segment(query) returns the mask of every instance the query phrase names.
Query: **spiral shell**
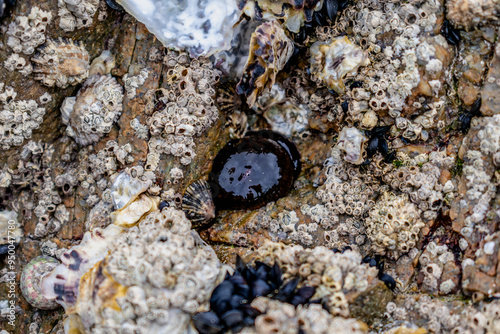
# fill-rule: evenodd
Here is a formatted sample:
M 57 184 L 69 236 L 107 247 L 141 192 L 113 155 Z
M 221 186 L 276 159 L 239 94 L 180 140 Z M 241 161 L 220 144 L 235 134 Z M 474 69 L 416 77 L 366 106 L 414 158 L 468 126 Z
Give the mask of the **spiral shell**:
M 20 285 L 21 291 L 25 299 L 33 306 L 40 309 L 54 309 L 60 306 L 55 299 L 47 299 L 42 293 L 42 280 L 60 263 L 56 259 L 48 256 L 38 256 L 29 262 L 22 271 Z

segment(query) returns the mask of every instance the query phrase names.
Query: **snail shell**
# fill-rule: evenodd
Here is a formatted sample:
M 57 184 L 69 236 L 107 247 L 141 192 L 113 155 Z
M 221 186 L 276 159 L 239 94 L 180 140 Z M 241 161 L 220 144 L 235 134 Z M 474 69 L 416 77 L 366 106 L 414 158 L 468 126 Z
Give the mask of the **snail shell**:
M 60 306 L 55 299 L 47 299 L 42 292 L 43 288 L 43 280 L 60 262 L 54 258 L 47 256 L 38 256 L 29 262 L 24 268 L 22 272 L 20 285 L 21 291 L 25 299 L 33 306 L 40 309 L 46 309 L 46 310 L 58 308 Z

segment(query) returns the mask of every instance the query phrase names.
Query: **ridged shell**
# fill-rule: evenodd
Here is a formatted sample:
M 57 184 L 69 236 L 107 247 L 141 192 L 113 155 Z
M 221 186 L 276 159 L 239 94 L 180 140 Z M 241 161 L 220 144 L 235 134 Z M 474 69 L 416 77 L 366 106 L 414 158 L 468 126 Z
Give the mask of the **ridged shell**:
M 184 195 L 182 203 L 182 209 L 185 213 L 187 218 L 191 221 L 193 227 L 199 227 L 204 225 L 211 221 L 215 216 L 215 207 L 210 188 L 207 182 L 202 180 L 200 180 L 191 184 L 187 189 Z
M 60 306 L 54 299 L 48 299 L 44 297 L 41 291 L 42 289 L 42 280 L 60 263 L 56 259 L 48 256 L 39 256 L 30 261 L 24 268 L 21 275 L 20 288 L 25 299 L 33 306 L 40 309 L 54 309 Z
M 81 42 L 76 42 L 60 38 L 57 40 L 48 40 L 45 45 L 39 48 L 39 51 L 32 59 L 35 65 L 34 67 L 35 79 L 40 81 L 45 85 L 51 87 L 55 86 L 63 88 L 83 82 L 88 77 L 89 67 L 89 55 Z

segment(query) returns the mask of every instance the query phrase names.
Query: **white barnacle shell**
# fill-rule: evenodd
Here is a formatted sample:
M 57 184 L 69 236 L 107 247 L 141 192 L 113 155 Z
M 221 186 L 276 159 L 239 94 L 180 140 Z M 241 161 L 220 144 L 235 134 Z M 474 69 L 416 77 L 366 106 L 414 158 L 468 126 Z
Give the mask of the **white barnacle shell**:
M 62 119 L 67 126 L 67 130 L 68 135 L 74 138 L 76 142 L 82 145 L 87 145 L 97 141 L 105 134 L 110 132 L 113 123 L 117 121 L 122 111 L 123 89 L 116 79 L 108 75 L 109 76 L 93 76 L 87 80 L 79 91 L 76 97 L 67 97 L 63 102 L 61 107 Z
M 310 49 L 311 57 L 309 61 L 311 65 L 311 72 L 314 77 L 326 84 L 328 88 L 334 90 L 339 94 L 343 94 L 345 90 L 343 79 L 350 75 L 354 75 L 360 66 L 365 66 L 369 64 L 368 54 L 359 47 L 355 45 L 345 36 L 336 38 L 329 42 L 323 42 L 319 41 L 313 44 Z
M 345 160 L 353 164 L 361 164 L 364 160 L 363 156 L 364 150 L 364 145 L 368 140 L 367 136 L 366 138 L 357 128 L 344 127 L 340 133 L 337 144 L 338 148 L 345 152 Z

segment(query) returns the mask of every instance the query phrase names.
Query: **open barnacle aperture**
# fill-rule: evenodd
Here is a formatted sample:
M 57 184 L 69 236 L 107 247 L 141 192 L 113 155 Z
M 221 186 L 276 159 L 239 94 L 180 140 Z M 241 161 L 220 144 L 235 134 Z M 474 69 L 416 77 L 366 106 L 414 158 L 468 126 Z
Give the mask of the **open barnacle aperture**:
M 230 141 L 225 147 L 220 150 L 214 160 L 208 183 L 204 181 L 197 181 L 189 186 L 183 198 L 182 208 L 195 227 L 204 225 L 214 218 L 215 209 L 254 209 L 285 196 L 291 189 L 301 170 L 300 154 L 294 144 L 280 134 L 269 130 L 262 130 L 254 132 L 249 132 L 245 138 Z
M 248 265 L 237 255 L 236 264 L 236 269 L 233 275 L 227 274 L 224 281 L 215 288 L 210 299 L 210 311 L 197 313 L 193 318 L 194 325 L 200 334 L 210 334 L 223 333 L 229 331 L 236 333 L 245 327 L 254 325 L 255 319 L 261 312 L 249 305 L 256 297 L 269 296 L 273 299 L 296 306 L 308 303 L 316 291 L 315 287 L 304 286 L 298 289 L 299 279 L 295 278 L 283 283 L 281 267 L 275 262 L 273 267 L 258 261 L 252 266 Z

